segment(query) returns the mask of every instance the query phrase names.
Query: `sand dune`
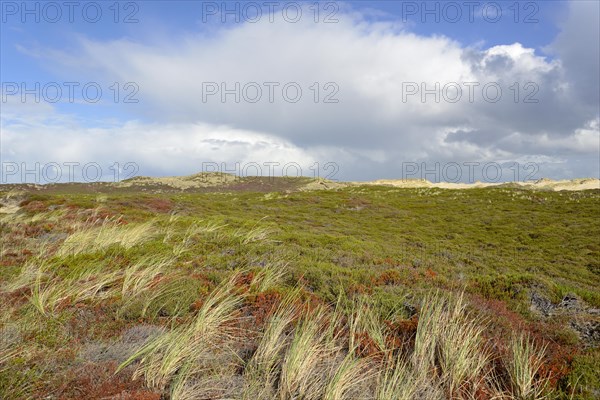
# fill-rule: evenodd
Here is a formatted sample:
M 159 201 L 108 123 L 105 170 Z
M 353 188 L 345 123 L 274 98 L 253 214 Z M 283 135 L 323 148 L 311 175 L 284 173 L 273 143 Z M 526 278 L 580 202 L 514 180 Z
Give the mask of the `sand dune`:
M 600 180 L 592 178 L 583 178 L 568 180 L 554 180 L 543 178 L 536 181 L 526 182 L 512 182 L 490 183 L 483 182 L 465 183 L 451 183 L 445 182 L 435 183 L 422 179 L 386 180 L 379 180 L 364 182 L 352 182 L 353 185 L 377 185 L 390 186 L 402 188 L 431 188 L 454 189 L 467 189 L 500 186 L 509 186 L 530 189 L 551 190 L 556 191 L 567 190 L 572 191 L 583 190 L 600 189 Z

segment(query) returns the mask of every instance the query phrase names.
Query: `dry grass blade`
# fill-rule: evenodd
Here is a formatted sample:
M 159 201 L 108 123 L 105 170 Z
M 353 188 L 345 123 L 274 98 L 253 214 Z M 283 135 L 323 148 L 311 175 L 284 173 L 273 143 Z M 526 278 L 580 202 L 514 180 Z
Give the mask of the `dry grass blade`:
M 272 264 L 269 264 L 259 270 L 253 278 L 250 285 L 251 289 L 256 292 L 263 292 L 268 290 L 274 287 L 280 283 L 285 275 L 287 265 L 280 263 L 276 263 Z
M 451 395 L 456 394 L 461 385 L 466 382 L 476 386 L 480 383 L 482 372 L 487 363 L 489 358 L 482 345 L 482 336 L 483 330 L 479 321 L 471 317 L 466 310 L 462 294 L 453 304 L 447 304 L 448 310 L 442 313 L 443 319 L 439 332 L 438 362 L 444 375 L 443 377 Z
M 517 399 L 524 400 L 536 400 L 545 398 L 544 393 L 548 386 L 548 379 L 544 379 L 537 376 L 543 364 L 543 359 L 545 351 L 545 347 L 537 347 L 526 334 L 512 337 L 510 345 L 510 356 L 506 366 L 510 377 L 511 385 L 511 390 Z
M 282 400 L 287 399 L 302 398 L 307 400 L 320 398 L 327 383 L 324 374 L 316 372 L 323 358 L 328 356 L 329 351 L 321 333 L 324 309 L 317 309 L 309 316 L 305 316 L 296 327 L 292 340 L 283 360 L 280 379 L 279 396 Z
M 419 388 L 424 386 L 413 373 L 409 365 L 398 359 L 389 361 L 383 364 L 380 373 L 377 385 L 376 400 L 411 400 L 415 398 Z
M 236 310 L 241 303 L 241 298 L 233 293 L 235 277 L 220 286 L 212 293 L 207 298 L 193 320 L 159 336 L 146 344 L 120 365 L 119 370 L 130 364 L 136 360 L 141 359 L 140 366 L 136 372 L 136 376 L 143 374 L 148 385 L 152 387 L 165 388 L 171 381 L 176 373 L 185 365 L 192 363 L 211 347 L 230 337 L 225 325 L 231 320 Z M 193 366 L 189 366 L 191 374 L 195 373 Z
M 379 319 L 366 299 L 362 297 L 353 302 L 349 320 L 349 348 L 354 349 L 359 347 L 357 340 L 365 334 L 367 334 L 369 338 L 376 345 L 379 352 L 386 352 L 386 329 Z
M 58 256 L 71 255 L 76 255 L 82 253 L 92 253 L 103 249 L 114 244 L 119 244 L 125 248 L 130 248 L 150 238 L 157 233 L 152 220 L 148 222 L 132 226 L 121 226 L 115 221 L 107 218 L 99 227 L 91 226 L 85 226 L 68 237 L 57 252 Z
M 152 258 L 148 257 L 141 260 L 127 268 L 123 274 L 123 279 L 121 291 L 123 298 L 134 298 L 154 284 L 157 278 L 163 275 L 172 262 L 169 258 Z
M 254 353 L 252 357 L 247 364 L 244 374 L 249 388 L 249 392 L 258 394 L 270 391 L 276 380 L 284 350 L 288 344 L 289 330 L 293 321 L 297 318 L 298 308 L 295 304 L 296 295 L 295 293 L 286 297 L 279 306 L 277 310 L 270 319 Z
M 368 370 L 368 364 L 366 360 L 357 358 L 351 352 L 346 355 L 342 361 L 337 367 L 333 375 L 330 379 L 328 383 L 323 396 L 323 400 L 354 400 L 355 392 L 361 382 L 370 379 L 370 374 Z

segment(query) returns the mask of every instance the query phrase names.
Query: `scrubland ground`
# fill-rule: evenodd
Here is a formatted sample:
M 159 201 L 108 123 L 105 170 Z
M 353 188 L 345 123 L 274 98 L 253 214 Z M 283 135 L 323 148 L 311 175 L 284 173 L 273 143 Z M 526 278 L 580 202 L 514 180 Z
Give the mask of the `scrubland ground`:
M 558 192 L 499 187 L 463 190 L 353 186 L 334 190 L 296 191 L 297 184 L 285 180 L 278 185 L 242 183 L 225 191 L 190 191 L 180 188 L 57 185 L 46 188 L 0 188 L 0 398 L 5 399 L 364 399 L 587 399 L 600 397 L 600 190 Z

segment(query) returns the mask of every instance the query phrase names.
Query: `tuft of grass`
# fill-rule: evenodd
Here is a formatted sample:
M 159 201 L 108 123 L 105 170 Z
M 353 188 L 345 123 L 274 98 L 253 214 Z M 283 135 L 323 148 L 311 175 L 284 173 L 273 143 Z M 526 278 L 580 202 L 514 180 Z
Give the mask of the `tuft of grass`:
M 443 315 L 443 319 L 440 323 L 439 336 L 438 361 L 445 381 L 451 395 L 457 394 L 462 384 L 468 383 L 476 388 L 480 385 L 484 369 L 488 363 L 489 356 L 482 346 L 483 323 L 470 315 L 466 310 L 466 305 L 462 293 Z
M 362 338 L 366 338 L 377 347 L 370 352 L 380 353 L 384 353 L 388 350 L 385 339 L 387 334 L 385 325 L 380 322 L 379 317 L 365 297 L 362 296 L 352 303 L 352 307 L 349 319 L 349 348 L 359 350 L 361 346 L 360 342 Z
M 510 385 L 511 391 L 515 398 L 521 400 L 536 400 L 548 397 L 547 391 L 549 382 L 547 378 L 543 378 L 538 376 L 543 363 L 545 350 L 545 346 L 536 346 L 527 335 L 522 334 L 513 336 L 510 343 L 509 352 L 509 357 L 506 362 L 506 366 L 510 379 Z
M 188 252 L 196 237 L 204 235 L 214 235 L 228 225 L 220 225 L 213 221 L 204 223 L 196 222 L 189 225 L 182 237 L 176 240 L 173 249 L 173 256 L 178 257 Z M 177 232 L 177 227 L 173 227 L 171 226 L 164 238 L 165 243 L 171 239 L 171 238 L 177 234 L 172 231 Z M 172 218 L 170 222 L 177 220 Z
M 257 222 L 254 226 L 247 230 L 241 228 L 237 229 L 233 232 L 233 237 L 239 240 L 240 244 L 245 245 L 256 242 L 262 242 L 267 241 L 269 236 L 273 232 L 269 227 L 259 226 Z M 265 219 L 267 217 L 262 217 L 261 221 Z
M 263 292 L 276 287 L 281 283 L 286 274 L 287 268 L 287 264 L 277 263 L 270 263 L 260 269 L 254 276 L 250 284 L 250 289 L 256 292 Z
M 410 365 L 406 364 L 399 356 L 395 359 L 389 360 L 383 364 L 379 373 L 377 384 L 376 395 L 376 400 L 410 400 L 414 399 L 420 387 L 424 386 L 423 382 L 419 381 L 419 377 L 415 376 Z
M 301 319 L 295 329 L 291 342 L 282 362 L 279 386 L 279 398 L 283 400 L 296 398 L 311 399 L 320 399 L 327 384 L 324 374 L 319 369 L 322 359 L 331 356 L 332 350 L 322 339 L 321 333 L 324 316 L 324 310 L 320 308 L 313 311 L 310 316 L 306 316 Z
M 252 357 L 247 364 L 244 373 L 249 396 L 255 396 L 260 399 L 267 399 L 272 395 L 281 365 L 281 359 L 285 349 L 288 345 L 290 335 L 289 331 L 292 324 L 296 319 L 299 312 L 299 308 L 295 302 L 296 298 L 296 292 L 286 297 L 281 303 L 276 311 L 268 322 L 256 349 Z
M 144 257 L 123 271 L 123 280 L 121 290 L 121 294 L 124 299 L 135 299 L 143 292 L 154 286 L 158 278 L 166 274 L 168 270 L 168 267 L 172 265 L 172 260 L 166 257 L 159 258 L 153 257 Z
M 91 253 L 102 250 L 114 244 L 118 244 L 128 249 L 156 235 L 157 231 L 153 221 L 151 221 L 131 226 L 124 226 L 120 225 L 113 219 L 106 218 L 100 226 L 85 226 L 68 237 L 57 252 L 58 256 L 72 255 L 76 255 L 84 252 Z
M 115 295 L 116 286 L 123 276 L 120 271 L 97 272 L 92 270 L 90 271 L 81 271 L 73 277 L 69 279 L 62 279 L 57 277 L 53 277 L 49 272 L 45 270 L 45 265 L 43 264 L 38 267 L 34 282 L 31 285 L 31 293 L 29 300 L 38 312 L 44 316 L 50 316 L 56 311 L 59 306 L 71 303 L 76 303 L 88 301 L 98 301 Z M 25 279 L 29 279 L 31 272 L 28 268 L 25 272 Z
M 119 366 L 119 371 L 139 358 L 140 364 L 133 377 L 144 375 L 147 384 L 151 387 L 163 389 L 171 383 L 176 374 L 181 368 L 186 367 L 189 375 L 196 373 L 192 363 L 196 360 L 211 347 L 220 344 L 229 339 L 231 334 L 226 324 L 233 319 L 236 309 L 241 303 L 241 298 L 234 293 L 234 279 L 232 278 L 213 291 L 207 298 L 195 317 L 189 322 L 164 333 L 146 344 Z
M 367 360 L 358 358 L 350 351 L 343 359 L 341 363 L 337 366 L 324 391 L 322 400 L 351 400 L 355 398 L 354 396 L 357 388 L 363 382 L 371 378 L 369 368 L 369 364 Z
M 439 376 L 441 382 L 447 389 L 451 396 L 456 396 L 464 385 L 470 385 L 471 388 L 480 386 L 485 378 L 484 371 L 489 362 L 489 356 L 482 345 L 483 323 L 469 314 L 462 294 L 453 301 L 447 300 L 436 294 L 422 301 L 412 357 L 412 362 L 418 377 L 422 379 L 428 376 Z
M 47 310 L 54 310 L 56 304 L 63 298 L 65 293 L 62 288 L 58 288 L 50 289 L 46 286 L 42 286 L 42 275 L 40 271 L 37 276 L 33 285 L 32 292 L 30 298 L 31 303 L 39 313 L 45 316 L 47 315 Z

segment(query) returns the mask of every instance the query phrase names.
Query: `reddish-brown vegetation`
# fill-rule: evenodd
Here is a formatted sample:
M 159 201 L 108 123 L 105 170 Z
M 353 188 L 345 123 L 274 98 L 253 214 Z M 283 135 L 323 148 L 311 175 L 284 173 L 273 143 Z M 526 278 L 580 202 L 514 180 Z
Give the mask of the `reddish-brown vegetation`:
M 132 380 L 130 371 L 125 370 L 115 375 L 117 365 L 114 361 L 104 363 L 89 363 L 82 366 L 77 366 L 68 370 L 61 383 L 57 386 L 56 390 L 53 394 L 62 400 L 101 399 L 154 400 L 159 400 L 162 394 L 150 391 L 144 387 L 143 379 Z
M 271 289 L 248 298 L 250 313 L 254 318 L 254 323 L 258 326 L 263 326 L 276 309 L 281 302 L 282 296 L 279 291 Z
M 147 209 L 152 212 L 161 213 L 168 213 L 172 211 L 174 206 L 173 202 L 171 200 L 162 198 L 153 198 L 144 201 L 142 205 Z
M 396 270 L 390 269 L 385 271 L 381 274 L 377 280 L 377 284 L 380 285 L 396 285 L 402 283 L 402 279 L 400 273 Z

